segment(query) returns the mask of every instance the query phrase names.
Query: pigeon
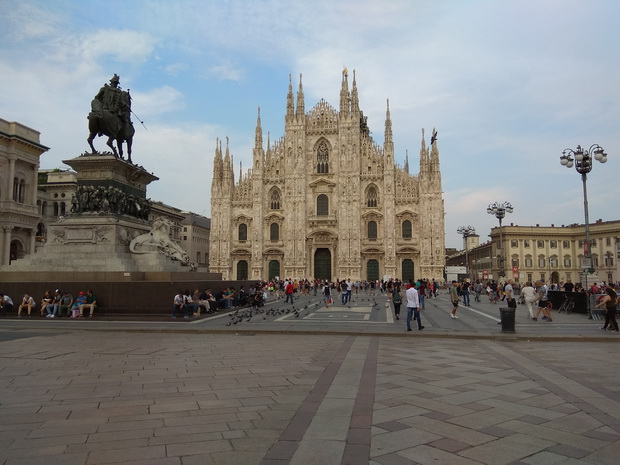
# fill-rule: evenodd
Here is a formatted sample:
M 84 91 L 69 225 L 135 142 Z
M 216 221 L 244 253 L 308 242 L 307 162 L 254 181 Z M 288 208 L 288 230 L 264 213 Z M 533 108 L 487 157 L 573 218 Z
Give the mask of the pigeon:
M 431 146 L 437 139 L 437 132 L 434 128 L 430 142 Z

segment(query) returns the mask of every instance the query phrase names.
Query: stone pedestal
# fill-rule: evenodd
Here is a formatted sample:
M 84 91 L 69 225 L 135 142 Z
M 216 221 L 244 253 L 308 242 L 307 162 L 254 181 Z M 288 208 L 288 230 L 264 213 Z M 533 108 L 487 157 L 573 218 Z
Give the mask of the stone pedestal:
M 141 166 L 133 164 L 121 159 L 117 158 L 111 153 L 105 153 L 100 155 L 94 154 L 87 154 L 68 160 L 63 160 L 63 162 L 75 170 L 78 186 L 111 187 L 115 187 L 120 189 L 128 195 L 132 195 L 141 198 L 146 198 L 146 189 L 148 184 L 159 179 L 158 177 L 147 171 Z
M 133 238 L 151 232 L 151 225 L 147 218 L 149 205 L 146 196 L 147 185 L 158 178 L 141 167 L 117 158 L 111 154 L 96 155 L 86 154 L 63 162 L 76 170 L 77 188 L 71 213 L 48 226 L 47 243 L 39 252 L 0 268 L 0 277 L 5 272 L 15 273 L 42 272 L 54 273 L 65 272 L 104 273 L 187 272 L 190 268 L 162 254 L 155 248 L 153 253 L 131 253 L 129 245 Z

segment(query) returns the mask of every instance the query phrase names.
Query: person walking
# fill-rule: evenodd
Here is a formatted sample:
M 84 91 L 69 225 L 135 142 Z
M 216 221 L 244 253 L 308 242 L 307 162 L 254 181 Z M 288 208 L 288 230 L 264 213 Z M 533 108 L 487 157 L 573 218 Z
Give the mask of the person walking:
M 475 294 L 475 302 L 481 302 L 480 297 L 482 290 L 482 285 L 479 280 L 477 280 L 473 287 Z
M 618 324 L 616 319 L 617 305 L 618 301 L 617 294 L 614 289 L 609 286 L 607 286 L 605 290 L 606 294 L 601 300 L 594 308 L 601 308 L 605 305 L 606 313 L 606 317 L 605 321 L 604 326 L 599 329 L 603 330 L 610 330 L 616 332 L 619 330 Z
M 452 302 L 453 308 L 451 312 L 451 318 L 456 319 L 460 318 L 456 315 L 458 309 L 459 299 L 457 281 L 453 280 L 449 289 L 449 293 L 451 302 Z
M 407 331 L 412 331 L 411 326 L 412 314 L 414 320 L 417 320 L 418 324 L 418 330 L 424 329 L 424 326 L 422 326 L 421 321 L 419 307 L 419 295 L 417 290 L 414 285 L 408 283 L 406 292 L 407 304 Z
M 394 312 L 396 320 L 399 320 L 400 310 L 400 309 L 402 302 L 402 297 L 400 287 L 399 285 L 394 285 L 394 286 L 392 290 L 392 301 L 394 308 Z
M 536 300 L 536 292 L 531 282 L 526 282 L 526 285 L 522 288 L 521 292 L 524 298 L 528 311 L 530 319 L 535 320 L 533 309 L 533 304 Z
M 542 311 L 544 319 L 549 322 L 553 322 L 552 321 L 551 315 L 547 305 L 548 303 L 548 288 L 545 283 L 541 281 L 537 281 L 536 283 L 538 287 L 538 295 L 537 299 L 538 303 L 538 307 L 536 315 L 533 321 L 537 321 L 538 317 Z
M 461 294 L 463 298 L 463 305 L 469 307 L 470 305 L 470 289 L 471 285 L 467 279 L 465 279 L 462 284 L 461 287 Z

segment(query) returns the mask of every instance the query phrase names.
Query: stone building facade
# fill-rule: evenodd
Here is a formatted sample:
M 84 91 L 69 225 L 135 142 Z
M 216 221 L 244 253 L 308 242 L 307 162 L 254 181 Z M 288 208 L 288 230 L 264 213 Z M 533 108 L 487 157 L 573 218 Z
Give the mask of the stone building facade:
M 528 281 L 533 282 L 538 280 L 560 284 L 568 281 L 585 283 L 584 269 L 590 270 L 587 279 L 589 283 L 602 281 L 616 283 L 620 281 L 620 221 L 607 221 L 597 220 L 589 226 L 590 230 L 592 263 L 590 267 L 584 260 L 585 224 L 576 224 L 557 226 L 518 226 L 513 224 L 501 226 L 503 243 L 501 246 L 499 228 L 493 228 L 490 233 L 491 240 L 469 249 L 467 254 L 462 250 L 447 256 L 447 265 L 466 265 L 471 278 L 483 280 L 492 279 L 498 280 L 513 279 L 522 283 Z M 502 250 L 506 250 L 505 259 L 501 261 Z
M 40 217 L 37 207 L 37 182 L 40 157 L 48 148 L 40 144 L 40 133 L 19 123 L 0 119 L 0 266 L 7 265 L 12 261 L 21 258 L 35 251 L 36 238 Z
M 438 147 L 434 136 L 428 148 L 422 133 L 418 175 L 409 174 L 408 158 L 402 168 L 396 162 L 388 100 L 382 146 L 375 142 L 360 107 L 355 73 L 350 88 L 346 69 L 342 76 L 339 110 L 322 100 L 306 112 L 301 76 L 295 100 L 291 81 L 288 89 L 284 136 L 272 144 L 268 138 L 265 151 L 259 110 L 256 129 L 252 168 L 235 181 L 232 158 L 227 141 L 224 153 L 220 140 L 215 147 L 211 203 L 210 271 L 222 274 L 224 279 L 270 279 L 276 277 L 369 280 L 391 277 L 404 279 L 431 278 L 442 279 L 444 267 L 444 208 Z

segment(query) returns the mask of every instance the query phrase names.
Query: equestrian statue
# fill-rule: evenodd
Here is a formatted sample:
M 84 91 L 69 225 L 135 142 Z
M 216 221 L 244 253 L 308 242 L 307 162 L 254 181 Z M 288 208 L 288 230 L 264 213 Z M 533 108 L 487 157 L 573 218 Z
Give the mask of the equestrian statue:
M 119 76 L 115 73 L 109 84 L 105 84 L 91 102 L 91 111 L 88 116 L 89 124 L 89 136 L 87 140 L 93 153 L 97 153 L 92 142 L 95 137 L 104 135 L 108 137 L 107 144 L 117 158 L 123 159 L 123 152 L 122 143 L 126 142 L 128 162 L 132 163 L 131 156 L 132 141 L 135 130 L 130 118 L 131 108 L 131 97 L 128 91 L 121 90 Z M 119 150 L 113 145 L 115 140 Z

